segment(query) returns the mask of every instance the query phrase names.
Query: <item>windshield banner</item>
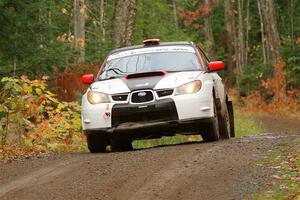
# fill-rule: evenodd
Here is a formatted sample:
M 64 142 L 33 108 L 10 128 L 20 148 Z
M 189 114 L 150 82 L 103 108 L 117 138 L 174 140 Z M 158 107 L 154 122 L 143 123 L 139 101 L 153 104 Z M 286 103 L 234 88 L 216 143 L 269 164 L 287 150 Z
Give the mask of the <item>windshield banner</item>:
M 108 57 L 107 61 L 124 57 L 137 55 L 151 53 L 155 53 L 174 52 L 182 52 L 195 53 L 195 51 L 193 47 L 185 46 L 163 46 L 159 47 L 151 47 L 136 49 L 124 51 L 116 53 L 113 54 Z

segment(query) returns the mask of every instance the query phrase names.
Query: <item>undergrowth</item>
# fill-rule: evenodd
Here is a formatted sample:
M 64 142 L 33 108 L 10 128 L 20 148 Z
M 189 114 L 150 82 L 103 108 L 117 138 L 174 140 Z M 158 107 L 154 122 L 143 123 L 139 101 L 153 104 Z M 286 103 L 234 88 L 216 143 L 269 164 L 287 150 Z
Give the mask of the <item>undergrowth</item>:
M 79 104 L 75 102 L 70 103 L 58 101 L 53 93 L 51 93 L 47 88 L 45 76 L 42 80 L 30 80 L 23 75 L 20 79 L 14 78 L 3 78 L 1 81 L 2 88 L 0 92 L 0 162 L 6 162 L 14 159 L 19 156 L 27 154 L 32 154 L 42 152 L 79 151 L 83 151 L 87 149 L 84 141 L 84 137 L 81 131 L 80 108 Z

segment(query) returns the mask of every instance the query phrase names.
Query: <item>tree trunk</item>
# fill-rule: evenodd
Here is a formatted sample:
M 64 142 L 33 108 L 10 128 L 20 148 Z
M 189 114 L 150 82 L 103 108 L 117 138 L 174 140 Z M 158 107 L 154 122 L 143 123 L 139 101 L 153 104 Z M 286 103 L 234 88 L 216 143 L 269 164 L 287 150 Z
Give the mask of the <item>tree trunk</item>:
M 208 53 L 209 57 L 213 60 L 216 59 L 215 52 L 215 44 L 212 30 L 210 18 L 210 12 L 204 16 L 204 24 L 206 45 L 208 46 Z M 211 6 L 210 0 L 205 0 L 205 5 L 208 10 L 209 8 L 210 10 Z
M 118 48 L 118 47 L 129 46 L 134 44 L 135 34 L 135 22 L 136 18 L 137 0 L 117 0 L 115 4 L 114 14 L 113 21 L 113 34 L 114 46 Z
M 100 26 L 102 34 L 102 42 L 105 42 L 106 38 L 105 20 L 105 6 L 106 2 L 105 0 L 101 0 L 100 3 Z
M 86 10 L 86 6 L 84 0 L 74 0 L 74 45 L 75 51 L 79 54 L 77 54 L 75 62 L 78 63 L 83 63 L 85 60 L 85 22 Z
M 237 1 L 238 5 L 238 48 L 237 55 L 238 53 L 237 60 L 237 65 L 239 72 L 243 72 L 245 67 L 245 32 L 243 20 L 243 12 L 242 14 L 243 8 L 243 0 L 239 0 Z
M 292 51 L 294 54 L 295 46 L 295 41 L 294 26 L 294 0 L 290 0 L 290 31 L 291 45 Z
M 224 0 L 225 12 L 225 24 L 227 35 L 227 48 L 228 62 L 228 66 L 227 68 L 229 72 L 232 72 L 233 70 L 236 66 L 236 55 L 235 55 L 237 52 L 236 48 L 237 48 L 236 28 L 236 27 L 234 15 L 234 11 L 232 3 L 232 0 Z
M 262 44 L 263 61 L 263 62 L 266 66 L 267 62 L 268 58 L 267 57 L 266 50 L 266 46 L 265 33 L 264 35 L 265 31 L 263 20 L 262 11 L 260 5 L 259 0 L 257 0 L 258 8 L 260 19 L 261 36 Z
M 283 100 L 285 98 L 285 94 L 286 82 L 283 70 L 285 64 L 281 56 L 280 51 L 280 40 L 278 31 L 277 26 L 277 22 L 275 14 L 275 9 L 273 0 L 258 0 L 261 15 L 261 19 L 264 27 L 264 38 L 266 41 L 266 47 L 267 55 L 269 55 L 269 59 L 271 59 L 267 61 L 273 66 L 275 79 L 276 83 L 275 88 L 275 101 Z
M 178 25 L 177 8 L 176 1 L 177 0 L 174 0 L 172 1 L 173 5 L 173 12 L 175 27 L 177 31 L 179 26 Z
M 250 16 L 250 0 L 247 0 L 246 10 L 246 14 L 245 25 L 246 30 L 245 33 L 246 31 L 245 42 L 246 42 L 245 47 L 245 66 L 249 65 L 248 64 L 248 60 L 249 44 L 249 25 L 250 27 L 249 23 L 250 19 L 249 20 Z
M 15 54 L 13 64 L 13 77 L 16 77 L 17 61 L 17 58 Z

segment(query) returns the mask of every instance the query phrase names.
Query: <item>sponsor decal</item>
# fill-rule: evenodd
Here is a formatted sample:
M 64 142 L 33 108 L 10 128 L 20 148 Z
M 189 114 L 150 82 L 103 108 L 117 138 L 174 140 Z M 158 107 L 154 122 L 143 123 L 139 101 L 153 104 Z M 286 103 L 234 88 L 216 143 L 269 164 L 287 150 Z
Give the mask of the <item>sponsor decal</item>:
M 149 107 L 146 105 L 142 105 L 144 106 L 138 106 L 139 110 L 140 109 Z
M 111 117 L 110 107 L 108 103 L 106 106 L 106 109 L 103 115 L 103 118 L 107 120 L 108 119 Z

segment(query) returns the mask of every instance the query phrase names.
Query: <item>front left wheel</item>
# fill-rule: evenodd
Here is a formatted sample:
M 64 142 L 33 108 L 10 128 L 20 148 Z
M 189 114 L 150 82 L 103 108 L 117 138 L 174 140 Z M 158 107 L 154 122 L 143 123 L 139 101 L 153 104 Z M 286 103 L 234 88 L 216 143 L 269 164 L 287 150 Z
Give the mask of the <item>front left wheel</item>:
M 109 141 L 107 136 L 103 135 L 104 134 L 94 133 L 90 133 L 86 135 L 87 139 L 87 141 L 88 149 L 89 149 L 91 153 L 95 153 L 106 152 L 106 146 L 107 146 Z
M 115 152 L 122 151 L 129 151 L 133 150 L 133 148 L 132 144 L 130 140 L 122 140 L 114 138 L 111 138 L 110 142 L 111 146 L 111 150 Z

